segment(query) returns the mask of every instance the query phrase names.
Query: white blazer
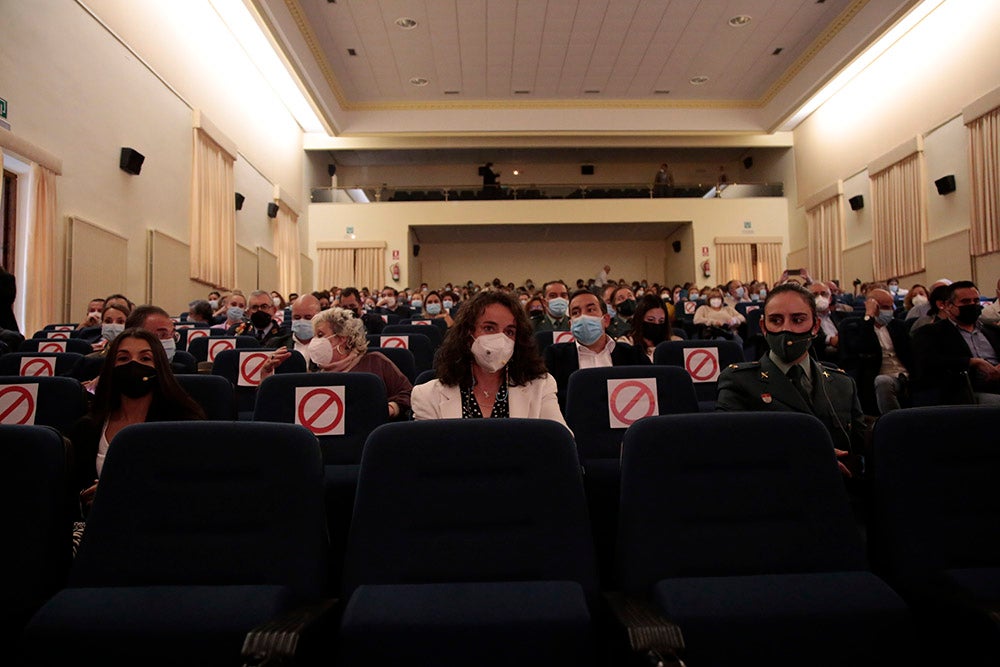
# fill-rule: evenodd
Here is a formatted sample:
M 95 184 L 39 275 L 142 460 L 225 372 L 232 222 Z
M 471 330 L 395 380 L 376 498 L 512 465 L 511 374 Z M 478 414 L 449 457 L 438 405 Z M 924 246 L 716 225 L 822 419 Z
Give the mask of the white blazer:
M 508 386 L 509 413 L 511 418 L 536 418 L 549 419 L 566 426 L 565 421 L 558 405 L 555 380 L 550 374 L 545 375 L 522 386 Z M 411 403 L 414 419 L 462 419 L 461 391 L 458 386 L 446 386 L 436 379 L 413 387 L 411 395 Z

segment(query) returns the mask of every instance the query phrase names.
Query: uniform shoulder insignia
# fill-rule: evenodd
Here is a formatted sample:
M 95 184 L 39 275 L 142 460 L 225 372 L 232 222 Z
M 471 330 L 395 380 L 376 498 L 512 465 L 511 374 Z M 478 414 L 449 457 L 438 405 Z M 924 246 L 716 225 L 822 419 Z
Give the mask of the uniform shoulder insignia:
M 838 367 L 832 367 L 824 365 L 823 370 L 836 373 L 842 375 L 847 375 L 845 371 Z
M 727 368 L 740 371 L 745 370 L 757 369 L 761 366 L 759 361 L 752 361 L 748 362 L 744 362 L 731 364 Z

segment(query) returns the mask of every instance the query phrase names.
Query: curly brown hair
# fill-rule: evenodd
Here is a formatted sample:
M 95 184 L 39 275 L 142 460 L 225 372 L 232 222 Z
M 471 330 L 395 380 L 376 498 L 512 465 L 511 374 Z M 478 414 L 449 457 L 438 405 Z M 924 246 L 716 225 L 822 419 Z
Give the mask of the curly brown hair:
M 506 367 L 508 384 L 515 386 L 523 385 L 545 375 L 547 371 L 535 341 L 532 326 L 519 301 L 513 296 L 503 291 L 481 291 L 462 305 L 455 317 L 453 326 L 449 328 L 436 357 L 435 365 L 436 377 L 445 385 L 466 387 L 471 386 L 474 359 L 471 348 L 477 320 L 489 305 L 499 304 L 507 308 L 514 317 L 516 328 L 514 352 Z

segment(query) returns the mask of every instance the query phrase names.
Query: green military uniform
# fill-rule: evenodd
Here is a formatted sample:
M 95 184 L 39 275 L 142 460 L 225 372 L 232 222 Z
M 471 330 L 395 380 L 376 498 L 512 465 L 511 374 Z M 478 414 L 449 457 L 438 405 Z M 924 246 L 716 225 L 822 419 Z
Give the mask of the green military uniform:
M 617 339 L 630 333 L 632 329 L 632 325 L 631 320 L 625 320 L 616 314 L 611 320 L 606 332 L 612 338 Z
M 791 411 L 814 415 L 827 427 L 836 448 L 861 456 L 864 452 L 864 440 L 865 424 L 854 381 L 841 370 L 824 366 L 809 358 L 812 386 L 811 401 L 807 402 L 769 354 L 765 354 L 759 361 L 734 364 L 723 370 L 719 377 L 716 409 L 726 411 Z M 760 433 L 759 437 L 767 437 L 766 433 Z
M 570 331 L 570 319 L 567 315 L 560 318 L 553 318 L 546 312 L 541 318 L 532 318 L 535 332 L 552 331 Z

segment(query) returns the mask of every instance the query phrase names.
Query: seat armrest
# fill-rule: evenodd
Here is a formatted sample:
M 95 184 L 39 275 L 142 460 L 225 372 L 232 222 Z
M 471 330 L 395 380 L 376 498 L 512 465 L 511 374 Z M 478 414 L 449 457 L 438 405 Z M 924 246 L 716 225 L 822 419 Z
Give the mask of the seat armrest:
M 297 657 L 301 657 L 303 653 L 316 651 L 314 643 L 323 641 L 323 637 L 333 637 L 336 633 L 334 627 L 338 623 L 341 610 L 338 599 L 328 599 L 312 605 L 295 608 L 250 630 L 245 637 L 242 653 L 244 667 L 272 667 L 297 664 Z
M 634 653 L 648 656 L 654 660 L 653 664 L 666 665 L 684 665 L 678 655 L 685 647 L 681 629 L 666 617 L 652 603 L 618 592 L 606 592 L 604 595 L 618 625 L 625 630 L 629 646 Z

